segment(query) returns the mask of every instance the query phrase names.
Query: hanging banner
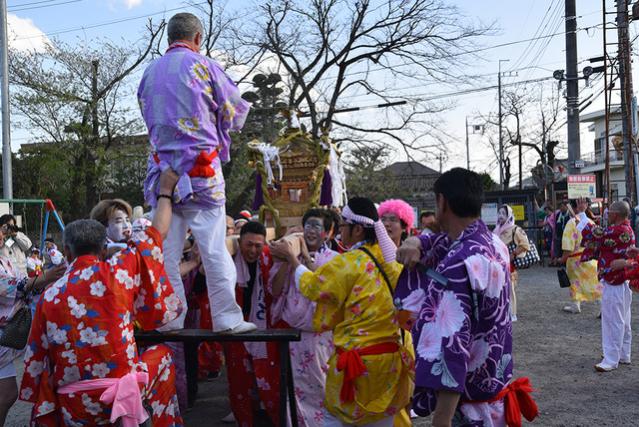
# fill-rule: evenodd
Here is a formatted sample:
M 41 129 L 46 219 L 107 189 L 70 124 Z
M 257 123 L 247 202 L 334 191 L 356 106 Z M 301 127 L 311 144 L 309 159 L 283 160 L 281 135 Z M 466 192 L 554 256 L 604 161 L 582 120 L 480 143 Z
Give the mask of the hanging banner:
M 570 175 L 567 177 L 568 197 L 569 199 L 586 198 L 596 198 L 596 175 Z
M 483 222 L 487 225 L 497 225 L 498 209 L 498 203 L 483 203 L 481 210 L 481 218 Z

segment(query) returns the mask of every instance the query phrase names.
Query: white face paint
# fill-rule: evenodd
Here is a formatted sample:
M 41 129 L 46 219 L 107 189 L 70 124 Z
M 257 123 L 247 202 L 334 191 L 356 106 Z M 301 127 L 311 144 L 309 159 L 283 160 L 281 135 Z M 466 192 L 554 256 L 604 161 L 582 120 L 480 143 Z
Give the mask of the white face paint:
M 498 222 L 501 226 L 502 225 L 506 222 L 508 218 L 508 214 L 506 210 L 506 209 L 501 208 L 503 209 L 499 209 L 498 214 Z
M 113 214 L 109 219 L 107 230 L 107 237 L 114 242 L 118 243 L 121 242 L 126 242 L 131 237 L 132 229 L 130 219 L 124 211 L 120 210 L 116 210 Z

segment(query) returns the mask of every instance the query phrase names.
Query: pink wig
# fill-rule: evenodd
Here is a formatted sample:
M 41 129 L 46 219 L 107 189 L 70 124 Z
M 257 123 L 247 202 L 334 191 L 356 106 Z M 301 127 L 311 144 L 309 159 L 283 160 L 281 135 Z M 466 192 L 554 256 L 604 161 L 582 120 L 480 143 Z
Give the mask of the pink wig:
M 395 215 L 405 223 L 407 232 L 409 232 L 413 228 L 414 222 L 415 217 L 413 209 L 409 204 L 402 200 L 398 199 L 390 199 L 383 202 L 379 205 L 378 212 L 380 218 L 387 213 L 391 213 Z

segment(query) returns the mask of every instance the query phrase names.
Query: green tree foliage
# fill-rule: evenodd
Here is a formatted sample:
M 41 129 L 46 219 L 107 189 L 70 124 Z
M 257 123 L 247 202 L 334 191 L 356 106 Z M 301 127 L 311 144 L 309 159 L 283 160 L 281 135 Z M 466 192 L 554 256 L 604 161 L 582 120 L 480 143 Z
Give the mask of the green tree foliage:
M 17 115 L 19 125 L 32 133 L 34 140 L 50 146 L 46 148 L 38 146 L 29 152 L 19 153 L 19 162 L 30 162 L 29 175 L 22 178 L 25 192 L 13 191 L 17 198 L 36 198 L 46 187 L 40 187 L 39 179 L 47 179 L 67 191 L 57 199 L 51 191 L 46 195 L 65 207 L 66 220 L 85 216 L 103 195 L 131 189 L 130 194 L 138 194 L 141 187 L 131 188 L 132 181 L 138 183 L 138 175 L 132 175 L 132 169 L 139 165 L 140 158 L 128 149 L 131 136 L 145 132 L 135 101 L 127 96 L 133 94 L 137 79 L 133 79 L 133 75 L 150 55 L 155 42 L 160 38 L 164 26 L 154 27 L 149 23 L 149 37 L 139 45 L 120 46 L 109 41 L 98 40 L 88 44 L 68 44 L 54 41 L 42 52 L 10 51 L 10 80 L 12 84 L 12 105 Z M 50 174 L 46 167 L 55 163 L 55 173 Z M 145 149 L 140 147 L 139 155 L 147 154 Z M 118 178 L 127 178 L 121 182 Z
M 493 180 L 489 173 L 485 172 L 481 173 L 480 172 L 481 181 L 482 179 L 482 184 L 484 191 L 495 191 L 499 189 L 499 187 L 497 183 Z
M 393 175 L 388 170 L 384 170 L 389 163 L 390 150 L 384 146 L 361 146 L 348 153 L 348 157 L 345 162 L 346 182 L 349 197 L 358 196 L 371 198 L 374 202 L 380 202 L 392 198 L 405 198 L 409 195 L 406 189 L 402 189 Z

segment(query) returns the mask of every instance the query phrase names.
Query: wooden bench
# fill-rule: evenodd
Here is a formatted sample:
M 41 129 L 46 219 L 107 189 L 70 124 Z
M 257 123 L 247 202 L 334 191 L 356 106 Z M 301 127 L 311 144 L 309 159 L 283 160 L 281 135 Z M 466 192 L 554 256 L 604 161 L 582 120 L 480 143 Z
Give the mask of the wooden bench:
M 298 427 L 293 375 L 291 369 L 289 347 L 290 341 L 301 341 L 300 330 L 290 329 L 257 330 L 249 333 L 239 334 L 221 334 L 210 330 L 198 329 L 184 329 L 174 331 L 160 332 L 156 331 L 140 332 L 135 333 L 136 341 L 141 344 L 154 344 L 166 342 L 184 342 L 185 357 L 197 357 L 197 350 L 200 342 L 277 342 L 280 355 L 280 406 L 279 410 L 280 426 L 287 426 L 287 396 L 292 427 Z M 194 378 L 190 378 L 191 381 L 197 381 L 197 372 Z

